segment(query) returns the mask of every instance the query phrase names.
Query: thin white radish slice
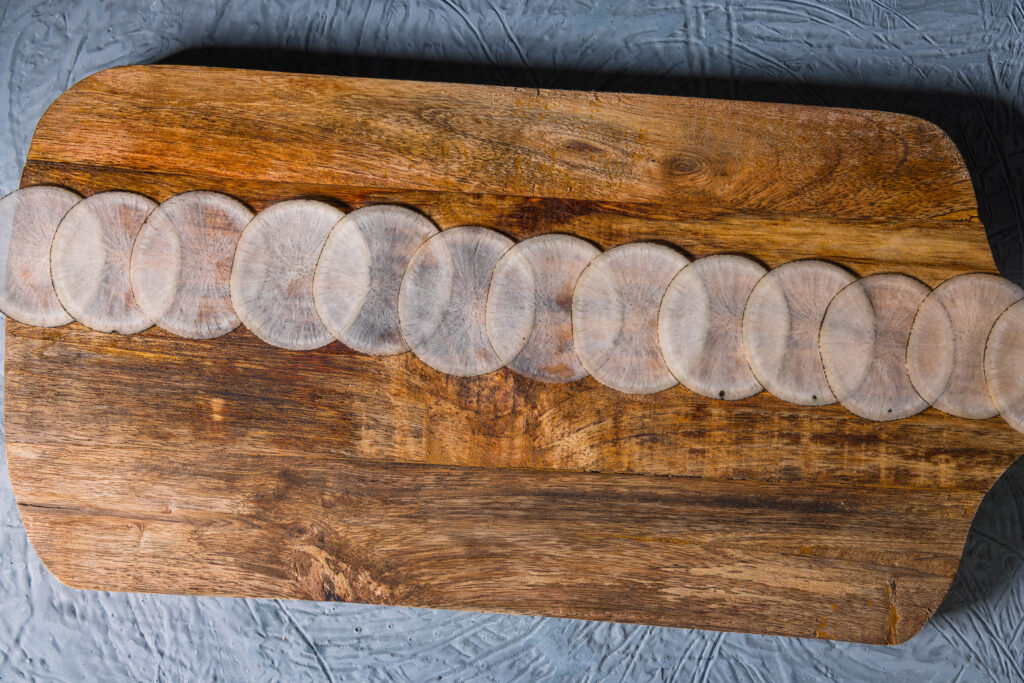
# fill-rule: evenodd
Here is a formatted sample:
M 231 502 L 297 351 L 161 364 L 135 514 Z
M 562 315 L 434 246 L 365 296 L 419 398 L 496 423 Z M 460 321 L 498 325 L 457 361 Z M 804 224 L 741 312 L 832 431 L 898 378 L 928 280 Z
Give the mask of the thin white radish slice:
M 298 199 L 276 203 L 258 213 L 246 227 L 236 246 L 230 281 L 231 299 L 238 317 L 251 332 L 268 344 L 290 350 L 309 350 L 321 347 L 333 341 L 334 337 L 317 315 L 313 297 L 313 277 L 318 259 L 330 231 L 344 215 L 342 211 L 324 202 L 306 199 Z
M 837 293 L 856 279 L 853 274 L 835 264 L 818 260 L 799 260 L 783 264 L 770 271 L 754 287 L 748 298 L 743 316 L 743 342 L 748 364 L 754 375 L 767 391 L 785 401 L 800 405 L 828 405 L 836 401 L 826 379 L 820 356 L 818 338 L 822 321 L 829 303 Z
M 154 324 L 135 301 L 130 282 L 130 259 L 136 236 L 147 218 L 158 204 L 146 197 L 131 192 L 114 191 L 95 194 L 74 205 L 63 218 L 55 234 L 50 254 L 53 285 L 61 304 L 75 320 L 96 331 L 133 334 L 149 328 Z
M 1019 301 L 1005 310 L 997 319 L 988 335 L 984 356 L 984 372 L 988 390 L 995 406 L 1004 420 L 1015 430 L 1024 433 L 1024 301 Z
M 670 247 L 654 243 L 639 242 L 619 246 L 600 254 L 584 269 L 575 286 L 572 305 L 573 338 L 577 354 L 584 367 L 598 382 L 623 393 L 646 394 L 662 391 L 678 384 L 663 359 L 658 337 L 658 313 L 663 296 L 673 278 L 690 260 Z
M 970 273 L 947 279 L 928 295 L 917 312 L 908 342 L 907 367 L 911 381 L 922 398 L 939 410 L 955 416 L 970 419 L 985 419 L 999 414 L 985 383 L 983 360 L 986 340 L 996 319 L 1012 304 L 1024 297 L 1024 288 L 994 274 Z M 1018 370 L 1024 374 L 1024 366 Z
M 829 385 L 839 402 L 852 413 L 869 420 L 886 421 L 912 416 L 928 407 L 928 403 L 917 394 L 910 381 L 906 367 L 907 345 L 915 314 L 930 290 L 926 285 L 911 277 L 893 273 L 881 273 L 853 282 L 838 293 L 829 305 L 823 320 L 819 339 L 822 362 Z
M 565 234 L 548 234 L 530 238 L 517 244 L 504 254 L 494 269 L 487 300 L 486 319 L 487 333 L 493 348 L 504 363 L 520 374 L 544 382 L 569 382 L 578 380 L 588 374 L 574 351 L 572 325 L 572 300 L 574 286 L 582 271 L 600 252 L 595 246 L 581 239 Z
M 513 244 L 512 240 L 492 230 L 474 226 L 463 226 L 446 229 L 425 241 L 413 255 L 400 286 L 398 306 L 401 329 L 404 339 L 416 356 L 434 370 L 458 376 L 475 376 L 495 371 L 504 365 L 487 338 L 485 322 L 486 301 L 491 275 L 498 260 Z
M 181 337 L 192 339 L 209 339 L 221 336 L 236 328 L 240 322 L 232 307 L 229 283 L 234 253 L 239 237 L 254 214 L 246 206 L 229 196 L 209 191 L 190 191 L 170 197 L 152 211 L 136 237 L 131 259 L 131 284 L 136 301 L 143 312 L 161 328 Z
M 0 199 L 0 309 L 6 315 L 22 323 L 43 327 L 54 327 L 70 323 L 73 319 L 62 306 L 54 290 L 50 269 L 50 251 L 53 238 L 61 219 L 81 198 L 78 194 L 58 187 L 41 185 L 19 189 Z
M 398 314 L 398 295 L 400 284 L 413 253 L 427 239 L 439 231 L 428 218 L 407 208 L 393 205 L 374 205 L 355 210 L 340 220 L 330 233 L 321 253 L 314 275 L 313 292 L 316 309 L 322 321 L 335 337 L 351 348 L 370 355 L 392 355 L 406 352 L 408 348 L 401 335 Z
M 695 393 L 708 397 L 732 400 L 747 398 L 760 392 L 762 387 L 747 365 L 742 342 L 742 317 L 747 298 L 756 284 L 767 272 L 765 268 L 751 259 L 731 254 L 722 254 L 701 258 L 684 267 L 669 284 L 662 301 L 658 320 L 660 345 L 667 365 L 679 382 Z

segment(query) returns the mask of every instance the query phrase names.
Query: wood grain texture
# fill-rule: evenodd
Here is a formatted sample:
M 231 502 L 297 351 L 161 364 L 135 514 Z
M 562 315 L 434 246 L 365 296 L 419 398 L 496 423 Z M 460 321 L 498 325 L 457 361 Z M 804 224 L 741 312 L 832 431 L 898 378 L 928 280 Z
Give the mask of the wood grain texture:
M 912 636 L 940 603 L 955 573 L 970 521 L 985 491 L 1024 448 L 1024 438 L 997 419 L 964 422 L 932 410 L 884 425 L 855 418 L 838 406 L 808 407 L 786 404 L 764 393 L 735 403 L 702 398 L 679 387 L 651 396 L 624 396 L 588 379 L 569 384 L 543 384 L 504 370 L 473 379 L 440 375 L 409 355 L 370 358 L 335 344 L 312 352 L 289 352 L 264 345 L 244 328 L 209 342 L 180 339 L 156 328 L 132 337 L 98 334 L 76 324 L 48 330 L 7 321 L 5 422 L 10 473 L 23 519 L 39 555 L 62 581 L 84 588 L 323 599 L 515 612 L 894 643 Z M 798 257 L 831 259 L 863 274 L 896 270 L 933 285 L 959 272 L 994 270 L 964 164 L 948 139 L 923 121 L 891 114 L 675 98 L 523 90 L 170 67 L 131 67 L 100 72 L 61 96 L 38 124 L 22 184 L 57 183 L 86 194 L 121 188 L 162 200 L 178 192 L 200 188 L 233 194 L 255 209 L 297 196 L 333 201 L 346 210 L 381 201 L 414 205 L 443 226 L 485 224 L 518 239 L 559 229 L 607 248 L 637 239 L 665 239 L 694 256 L 723 252 L 747 253 L 772 266 Z

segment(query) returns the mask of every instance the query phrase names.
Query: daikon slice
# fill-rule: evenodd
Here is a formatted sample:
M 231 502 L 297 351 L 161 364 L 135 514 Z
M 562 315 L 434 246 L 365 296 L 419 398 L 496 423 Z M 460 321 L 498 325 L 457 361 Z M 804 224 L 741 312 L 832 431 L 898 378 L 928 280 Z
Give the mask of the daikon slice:
M 1005 421 L 1017 431 L 1024 433 L 1024 359 L 1024 301 L 1018 301 L 1005 310 L 997 319 L 988 336 L 984 357 L 984 370 L 987 387 L 994 404 Z
M 82 199 L 78 194 L 56 186 L 39 185 L 19 189 L 0 199 L 0 311 L 19 322 L 40 327 L 55 327 L 70 323 L 73 319 L 63 307 L 56 294 L 51 277 L 50 262 L 51 245 L 58 226 L 65 214 Z
M 313 293 L 317 312 L 325 325 L 338 340 L 355 350 L 372 355 L 395 355 L 409 350 L 401 335 L 398 313 L 398 295 L 400 284 L 413 253 L 427 239 L 439 231 L 429 219 L 407 208 L 391 205 L 374 205 L 354 210 L 339 221 L 327 238 L 314 274 Z
M 317 315 L 313 295 L 313 277 L 319 256 L 330 231 L 345 214 L 328 203 L 307 199 L 298 199 L 276 203 L 259 212 L 246 227 L 237 244 L 230 279 L 231 300 L 238 317 L 251 332 L 268 344 L 290 350 L 310 350 L 329 344 L 335 338 Z
M 819 331 L 828 305 L 838 292 L 856 279 L 852 273 L 834 264 L 818 260 L 799 260 L 783 264 L 770 271 L 755 285 L 748 298 L 743 315 L 743 342 L 748 364 L 754 375 L 769 393 L 785 401 L 800 405 L 827 405 L 837 401 L 826 380 L 819 350 Z
M 133 294 L 142 311 L 161 328 L 179 336 L 191 339 L 211 339 L 228 333 L 239 325 L 230 297 L 230 276 L 235 249 L 240 235 L 253 216 L 252 211 L 240 202 L 224 194 L 206 191 L 190 191 L 170 197 L 152 211 L 137 235 L 132 253 L 130 271 Z
M 991 418 L 998 414 L 985 383 L 983 361 L 986 340 L 996 318 L 1013 303 L 1024 298 L 1024 289 L 996 275 L 983 273 L 971 273 L 957 276 L 943 282 L 928 295 L 917 312 L 908 342 L 907 367 L 911 381 L 921 397 L 939 410 L 958 417 L 973 419 Z
M 74 319 L 96 331 L 129 334 L 140 332 L 152 326 L 153 322 L 139 306 L 132 291 L 130 279 L 130 260 L 135 239 L 145 221 L 157 204 L 144 196 L 129 192 L 114 191 L 95 194 L 74 205 L 63 218 L 55 234 L 51 251 L 51 269 L 54 288 L 63 306 Z
M 670 247 L 655 243 L 639 242 L 619 246 L 600 254 L 584 269 L 575 286 L 572 305 L 573 340 L 577 354 L 583 366 L 598 382 L 623 393 L 646 394 L 667 390 L 678 383 L 663 359 L 658 337 L 658 314 L 662 299 L 672 279 L 690 260 Z
M 893 273 L 881 273 L 857 280 L 840 291 L 831 302 L 824 317 L 819 338 L 822 361 L 830 388 L 840 403 L 851 412 L 868 420 L 885 421 L 912 416 L 927 408 L 928 404 L 914 389 L 906 369 L 907 344 L 916 312 L 930 290 L 927 286 L 912 277 Z
M 474 226 L 461 226 L 445 230 L 425 241 L 413 255 L 401 283 L 398 301 L 399 318 L 403 337 L 415 355 L 434 370 L 458 376 L 474 376 L 498 370 L 504 364 L 487 339 L 485 320 L 486 301 L 491 275 L 499 259 L 513 244 L 512 240 L 492 230 Z
M 572 300 L 575 284 L 583 270 L 600 252 L 590 243 L 570 235 L 554 233 L 532 237 L 514 246 L 499 259 L 491 279 L 486 311 L 487 332 L 493 348 L 504 363 L 520 374 L 544 382 L 572 382 L 586 376 L 587 372 L 577 356 L 573 343 L 572 320 Z
M 664 358 L 673 375 L 688 389 L 706 397 L 734 400 L 747 398 L 760 392 L 762 387 L 748 366 L 742 342 L 742 317 L 747 298 L 755 285 L 766 273 L 766 269 L 751 259 L 731 254 L 722 254 L 701 258 L 684 267 L 671 282 L 662 301 L 659 316 L 659 338 Z

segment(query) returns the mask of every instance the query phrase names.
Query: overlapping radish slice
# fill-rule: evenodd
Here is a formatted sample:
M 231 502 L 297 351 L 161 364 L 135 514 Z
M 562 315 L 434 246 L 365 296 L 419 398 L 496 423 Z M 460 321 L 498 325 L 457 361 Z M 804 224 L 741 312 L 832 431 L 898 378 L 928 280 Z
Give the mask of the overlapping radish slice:
M 499 259 L 514 243 L 508 238 L 484 227 L 461 226 L 445 230 L 423 242 L 413 255 L 401 283 L 398 301 L 399 320 L 403 337 L 415 355 L 432 369 L 458 376 L 474 376 L 498 370 L 504 364 L 487 339 L 485 320 L 486 301 L 492 272 Z
M 254 214 L 246 206 L 229 196 L 209 191 L 191 191 L 170 197 L 153 210 L 138 233 L 132 253 L 130 271 L 132 290 L 137 303 L 146 316 L 162 328 L 176 335 L 191 339 L 211 339 L 225 334 L 240 325 L 231 302 L 229 283 L 234 253 L 239 237 Z
M 732 400 L 747 398 L 760 392 L 762 387 L 748 366 L 742 344 L 742 317 L 747 298 L 755 285 L 766 273 L 766 269 L 755 261 L 738 255 L 722 254 L 701 258 L 684 267 L 674 278 L 665 292 L 658 319 L 660 344 L 666 364 L 679 382 L 695 393 L 708 397 Z
M 0 311 L 19 322 L 40 327 L 54 327 L 70 323 L 72 318 L 60 303 L 52 283 L 50 267 L 50 252 L 54 235 L 63 217 L 81 198 L 78 194 L 59 187 L 42 185 L 19 189 L 0 199 Z
M 313 279 L 317 261 L 330 231 L 345 214 L 328 203 L 307 199 L 296 199 L 273 204 L 257 214 L 246 227 L 238 241 L 230 278 L 231 301 L 238 316 L 247 329 L 268 344 L 290 350 L 309 350 L 321 347 L 333 341 L 334 337 L 317 314 L 313 296 Z
M 439 231 L 429 219 L 407 208 L 391 205 L 374 205 L 355 210 L 340 220 L 328 236 L 317 264 L 313 282 L 313 294 L 317 312 L 325 325 L 336 338 L 355 350 L 372 355 L 392 355 L 409 350 L 401 335 L 398 313 L 398 296 L 400 284 L 413 253 L 427 239 Z
M 1015 430 L 1024 433 L 1024 301 L 1018 301 L 1010 306 L 997 318 L 988 336 L 984 354 L 984 374 L 990 396 L 1001 417 Z
M 991 418 L 998 413 L 985 384 L 983 359 L 986 340 L 996 319 L 1013 303 L 1024 298 L 1024 289 L 994 274 L 971 273 L 954 277 L 942 283 L 925 298 L 916 315 L 908 342 L 907 367 L 910 379 L 921 397 L 939 410 L 958 417 L 976 419 Z
M 975 273 L 950 278 L 933 291 L 910 276 L 884 272 L 860 280 L 834 264 L 812 260 L 789 262 L 768 273 L 756 261 L 736 255 L 714 255 L 694 262 L 665 245 L 645 242 L 623 245 L 603 253 L 582 239 L 563 234 L 540 235 L 516 245 L 498 232 L 468 225 L 441 232 L 421 214 L 399 206 L 377 205 L 346 214 L 329 204 L 311 200 L 284 201 L 256 214 L 226 195 L 201 191 L 182 193 L 159 205 L 131 192 L 103 192 L 86 199 L 54 185 L 23 188 L 0 200 L 0 310 L 21 323 L 52 327 L 76 320 L 97 331 L 133 334 L 155 324 L 185 338 L 205 339 L 223 335 L 242 322 L 263 341 L 285 349 L 312 350 L 336 338 L 361 353 L 389 355 L 411 350 L 432 369 L 459 376 L 481 375 L 507 365 L 520 374 L 543 382 L 571 382 L 590 374 L 606 386 L 625 393 L 652 394 L 680 383 L 702 396 L 732 400 L 750 397 L 764 388 L 783 400 L 802 405 L 825 405 L 837 400 L 853 414 L 878 422 L 909 417 L 931 405 L 954 416 L 981 420 L 1001 413 L 1010 425 L 1024 433 L 1024 289 L 993 274 Z
M 486 327 L 489 340 L 500 359 L 519 374 L 544 382 L 571 382 L 582 378 L 588 373 L 578 358 L 573 344 L 572 313 L 573 289 L 582 271 L 600 252 L 595 246 L 581 239 L 566 234 L 548 234 L 530 238 L 514 246 L 502 256 L 495 268 L 491 279 L 486 311 Z
M 837 265 L 819 260 L 799 260 L 783 264 L 770 271 L 756 284 L 748 297 L 743 316 L 742 335 L 748 364 L 753 374 L 769 393 L 785 401 L 800 405 L 827 405 L 837 401 L 826 380 L 819 350 L 819 331 L 828 305 L 838 292 L 855 280 L 855 276 Z
M 74 205 L 63 218 L 55 234 L 51 251 L 51 270 L 54 289 L 63 306 L 75 320 L 94 330 L 127 334 L 140 332 L 152 326 L 153 322 L 137 304 L 130 282 L 130 259 L 135 239 L 145 221 L 158 204 L 144 196 L 129 192 L 114 191 L 95 194 Z
M 599 255 L 584 269 L 575 286 L 572 305 L 573 338 L 577 354 L 583 366 L 596 380 L 613 389 L 627 393 L 648 394 L 665 390 L 677 384 L 663 357 L 658 338 L 658 314 L 662 299 L 671 281 L 689 261 L 685 256 L 666 246 L 654 243 L 640 242 L 616 247 Z
M 831 302 L 824 317 L 819 337 L 821 356 L 829 386 L 840 403 L 851 412 L 868 420 L 885 421 L 909 417 L 927 408 L 928 404 L 914 389 L 906 369 L 907 344 L 916 312 L 929 292 L 929 288 L 915 278 L 893 273 L 882 273 L 855 281 L 840 291 Z

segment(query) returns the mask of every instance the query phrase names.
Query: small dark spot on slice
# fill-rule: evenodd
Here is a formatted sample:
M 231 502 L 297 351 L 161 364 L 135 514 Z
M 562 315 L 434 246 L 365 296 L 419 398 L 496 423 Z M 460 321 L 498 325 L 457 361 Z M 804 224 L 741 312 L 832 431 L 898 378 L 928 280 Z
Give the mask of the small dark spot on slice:
M 817 395 L 812 395 L 812 400 L 816 400 L 818 399 Z
M 726 393 L 723 389 L 719 392 L 719 396 L 722 398 L 724 398 Z
M 890 409 L 889 408 L 888 413 L 892 413 L 893 411 L 894 410 Z

